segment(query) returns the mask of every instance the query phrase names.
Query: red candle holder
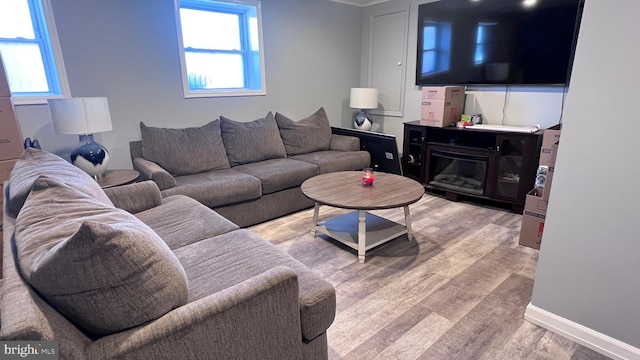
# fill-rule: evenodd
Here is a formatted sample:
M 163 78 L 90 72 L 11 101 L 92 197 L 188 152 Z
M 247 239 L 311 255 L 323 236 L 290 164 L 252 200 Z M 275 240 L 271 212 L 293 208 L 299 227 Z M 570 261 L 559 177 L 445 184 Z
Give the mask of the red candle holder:
M 365 168 L 364 170 L 363 168 L 362 179 L 362 186 L 372 186 L 375 178 L 373 170 L 370 168 Z

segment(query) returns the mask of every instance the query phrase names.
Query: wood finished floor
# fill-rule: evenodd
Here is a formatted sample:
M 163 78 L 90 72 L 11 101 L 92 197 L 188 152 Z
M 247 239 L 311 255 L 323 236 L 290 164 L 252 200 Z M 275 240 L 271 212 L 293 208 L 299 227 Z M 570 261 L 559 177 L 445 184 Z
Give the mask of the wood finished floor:
M 493 360 L 536 359 L 603 360 L 609 358 L 523 320 L 524 311 L 531 298 L 538 251 L 518 245 L 521 216 L 502 209 L 461 202 L 453 202 L 427 193 L 420 201 L 410 207 L 415 241 L 408 241 L 405 236 L 383 245 L 367 255 L 366 263 L 358 264 L 356 251 L 324 237 L 313 237 L 310 233 L 312 210 L 307 210 L 255 226 L 251 229 L 322 275 L 335 286 L 337 297 L 337 315 L 328 331 L 329 359 L 400 359 L 459 360 L 470 359 Z M 402 208 L 373 212 L 378 215 L 403 223 Z M 346 211 L 323 206 L 319 211 L 322 220 Z

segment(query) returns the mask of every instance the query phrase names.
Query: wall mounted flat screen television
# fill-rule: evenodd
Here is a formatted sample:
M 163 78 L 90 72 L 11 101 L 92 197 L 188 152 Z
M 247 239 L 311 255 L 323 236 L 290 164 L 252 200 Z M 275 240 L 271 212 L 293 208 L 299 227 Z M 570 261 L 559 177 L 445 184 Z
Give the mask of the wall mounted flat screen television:
M 332 127 L 332 134 L 344 135 L 356 137 L 360 139 L 360 146 L 361 150 L 370 152 L 371 158 L 371 162 L 370 166 L 374 171 L 378 171 L 401 175 L 402 173 L 398 151 L 396 137 L 393 135 L 362 130 Z
M 416 85 L 565 85 L 569 82 L 584 0 L 442 0 L 419 5 L 416 80 Z

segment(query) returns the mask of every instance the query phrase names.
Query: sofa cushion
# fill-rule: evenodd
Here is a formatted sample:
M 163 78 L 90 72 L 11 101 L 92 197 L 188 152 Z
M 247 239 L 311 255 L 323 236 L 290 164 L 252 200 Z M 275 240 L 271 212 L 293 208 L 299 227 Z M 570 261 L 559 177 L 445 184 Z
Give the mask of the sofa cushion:
M 288 156 L 308 153 L 321 150 L 329 150 L 332 133 L 330 124 L 323 106 L 320 109 L 313 114 L 296 122 L 276 111 L 275 117 Z
M 165 198 L 162 205 L 137 213 L 134 215 L 155 231 L 172 250 L 198 241 L 234 230 L 238 229 L 238 226 L 204 205 L 193 199 L 183 195 L 176 195 Z
M 259 179 L 251 175 L 236 171 L 233 169 L 226 169 L 177 177 L 176 178 L 177 186 L 160 191 L 164 197 L 175 195 L 185 195 L 194 199 L 209 207 L 215 207 L 260 198 L 262 194 L 261 189 L 261 183 Z
M 40 177 L 35 182 L 32 190 L 16 220 L 15 244 L 19 267 L 25 279 L 51 304 L 90 336 L 98 337 L 133 327 L 158 318 L 173 309 L 186 303 L 188 296 L 188 288 L 185 272 L 175 256 L 163 241 L 147 226 L 132 215 L 123 210 L 110 207 L 73 188 L 47 177 Z
M 7 206 L 7 211 L 10 216 L 16 217 L 28 196 L 34 182 L 40 175 L 47 175 L 54 177 L 106 205 L 113 206 L 111 201 L 93 178 L 80 169 L 58 156 L 40 149 L 30 147 L 23 152 L 11 172 L 8 189 Z
M 162 195 L 156 183 L 152 181 L 148 180 L 119 186 L 114 186 L 104 189 L 105 193 L 117 208 L 125 210 L 130 213 L 134 214 L 142 211 L 156 207 L 162 204 Z
M 142 150 L 143 158 L 156 163 L 173 175 L 184 175 L 198 173 L 217 169 L 230 168 L 224 145 L 221 138 L 220 121 L 215 120 L 201 127 L 191 127 L 178 129 L 168 128 L 149 127 L 140 121 L 140 126 L 142 141 Z
M 311 163 L 285 158 L 287 159 L 273 159 L 237 166 L 234 170 L 248 174 L 260 179 L 262 188 L 262 195 L 268 194 L 282 190 L 300 186 L 306 180 L 318 174 L 318 167 Z
M 222 136 L 229 161 L 232 166 L 276 158 L 285 158 L 287 154 L 279 132 L 278 127 L 273 114 L 269 112 L 266 117 L 248 122 L 240 122 L 231 120 L 223 116 L 220 117 L 221 124 Z
M 307 340 L 312 340 L 326 331 L 334 320 L 336 307 L 335 288 L 318 274 L 256 234 L 244 229 L 240 229 L 195 243 L 175 250 L 176 255 L 183 265 L 190 283 L 189 295 L 190 301 L 195 301 L 262 273 L 276 266 L 288 266 L 298 274 L 300 311 L 302 337 Z
M 292 159 L 308 162 L 318 166 L 320 174 L 339 171 L 360 170 L 370 166 L 370 154 L 366 151 L 339 151 L 327 150 L 325 151 L 319 151 L 307 154 L 303 154 L 290 157 Z

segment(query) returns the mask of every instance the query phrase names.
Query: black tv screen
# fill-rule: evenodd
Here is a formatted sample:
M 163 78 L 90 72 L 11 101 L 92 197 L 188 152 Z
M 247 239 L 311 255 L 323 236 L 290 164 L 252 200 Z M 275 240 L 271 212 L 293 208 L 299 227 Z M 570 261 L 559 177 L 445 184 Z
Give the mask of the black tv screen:
M 419 5 L 416 80 L 416 85 L 568 85 L 584 0 L 442 0 Z
M 369 152 L 371 156 L 371 162 L 370 166 L 373 170 L 395 174 L 402 175 L 401 165 L 398 153 L 396 138 L 394 135 L 361 130 L 332 127 L 332 134 L 351 136 L 359 138 L 361 150 Z

